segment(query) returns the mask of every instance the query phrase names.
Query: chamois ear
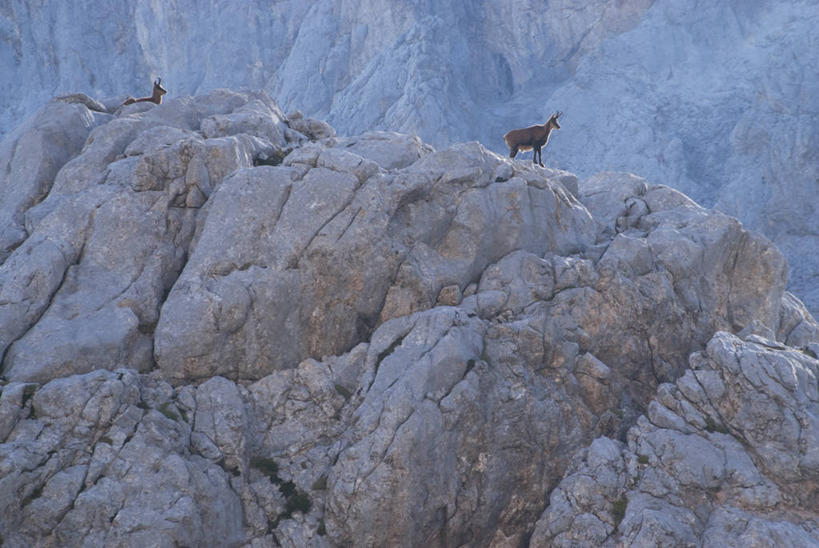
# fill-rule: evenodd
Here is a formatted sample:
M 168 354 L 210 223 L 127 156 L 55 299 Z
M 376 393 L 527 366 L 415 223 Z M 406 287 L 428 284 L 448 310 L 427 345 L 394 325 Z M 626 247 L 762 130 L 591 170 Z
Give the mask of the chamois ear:
M 554 115 L 555 119 L 559 119 L 562 114 L 563 114 L 562 111 L 557 111 Z
M 154 83 L 154 85 L 159 86 L 161 85 L 161 78 L 157 78 L 157 79 Z

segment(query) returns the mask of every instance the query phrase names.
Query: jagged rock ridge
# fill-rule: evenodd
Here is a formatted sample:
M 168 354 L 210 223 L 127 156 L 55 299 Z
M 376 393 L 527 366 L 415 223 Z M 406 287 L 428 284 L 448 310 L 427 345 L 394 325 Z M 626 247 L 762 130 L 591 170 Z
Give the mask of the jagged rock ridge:
M 172 98 L 228 86 L 265 89 L 287 109 L 297 108 L 328 121 L 348 135 L 377 129 L 414 132 L 435 146 L 477 139 L 496 152 L 505 153 L 502 135 L 510 129 L 543 122 L 552 110 L 564 110 L 564 127 L 546 150 L 548 164 L 586 177 L 601 170 L 624 170 L 678 189 L 705 206 L 718 208 L 771 239 L 790 261 L 790 287 L 816 315 L 819 304 L 819 258 L 804 249 L 817 249 L 815 189 L 818 171 L 819 56 L 816 31 L 819 15 L 816 1 L 738 2 L 727 0 L 699 0 L 683 6 L 673 0 L 587 1 L 491 0 L 444 6 L 435 2 L 288 0 L 249 0 L 240 4 L 201 0 L 166 2 L 137 0 L 120 5 L 77 0 L 68 8 L 58 0 L 43 0 L 35 10 L 28 3 L 12 3 L 0 10 L 0 107 L 0 137 L 54 95 L 81 90 L 101 98 L 111 107 L 128 95 L 147 95 L 153 77 L 164 76 Z
M 282 112 L 265 93 L 224 91 L 101 113 L 88 97 L 53 102 L 27 124 L 16 141 L 41 147 L 6 151 L 14 168 L 0 182 L 15 198 L 3 212 L 5 247 L 0 273 L 0 325 L 5 383 L 0 394 L 0 533 L 10 545 L 61 544 L 365 545 L 503 546 L 589 539 L 613 542 L 665 538 L 696 543 L 718 537 L 738 542 L 755 531 L 786 544 L 817 539 L 815 506 L 818 326 L 799 301 L 785 291 L 787 263 L 771 243 L 720 212 L 704 209 L 677 191 L 626 174 L 606 173 L 581 181 L 567 172 L 530 168 L 469 143 L 438 151 L 413 137 L 388 132 L 338 138 L 327 124 Z M 588 503 L 575 494 L 587 464 L 608 478 Z M 706 473 L 686 448 L 689 442 L 732 463 Z M 695 515 L 685 513 L 688 497 L 719 489 Z M 750 525 L 740 531 L 725 524 L 738 515 Z M 738 366 L 748 383 L 726 383 Z M 773 420 L 782 426 L 767 433 L 757 425 Z M 749 443 L 741 447 L 721 430 Z

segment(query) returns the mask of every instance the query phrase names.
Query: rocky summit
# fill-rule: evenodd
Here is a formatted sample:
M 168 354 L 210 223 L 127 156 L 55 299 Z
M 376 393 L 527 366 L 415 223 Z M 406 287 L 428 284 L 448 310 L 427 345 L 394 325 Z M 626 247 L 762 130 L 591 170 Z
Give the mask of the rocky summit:
M 475 141 L 437 150 L 414 136 L 383 131 L 342 137 L 326 122 L 283 112 L 265 92 L 218 90 L 204 95 L 116 107 L 80 94 L 54 99 L 0 144 L 0 532 L 4 546 L 493 546 L 802 546 L 819 544 L 819 326 L 799 300 L 786 291 L 788 264 L 772 242 L 718 211 L 704 208 L 676 190 L 624 173 L 603 173 L 586 178 L 499 156 Z

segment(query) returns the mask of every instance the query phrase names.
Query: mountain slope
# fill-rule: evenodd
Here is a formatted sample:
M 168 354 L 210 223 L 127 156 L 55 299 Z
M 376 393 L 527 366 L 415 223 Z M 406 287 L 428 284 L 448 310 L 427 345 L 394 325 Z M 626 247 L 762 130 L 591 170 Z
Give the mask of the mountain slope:
M 564 127 L 546 149 L 547 164 L 585 176 L 607 169 L 639 173 L 652 183 L 675 187 L 706 206 L 716 206 L 774 240 L 791 263 L 790 286 L 815 312 L 819 303 L 819 258 L 802 250 L 819 248 L 816 218 L 819 87 L 816 1 L 760 2 L 699 1 L 682 7 L 668 0 L 629 2 L 573 2 L 495 1 L 440 7 L 436 2 L 353 1 L 245 2 L 240 5 L 184 0 L 167 4 L 139 0 L 122 6 L 87 2 L 65 4 L 48 0 L 36 9 L 28 2 L 0 9 L 0 68 L 6 76 L 0 84 L 0 135 L 8 132 L 52 96 L 81 90 L 115 104 L 126 95 L 147 95 L 153 77 L 163 76 L 172 98 L 222 87 L 265 89 L 288 111 L 297 108 L 331 123 L 345 135 L 380 130 L 411 132 L 436 146 L 478 139 L 496 152 L 506 153 L 501 136 L 510 129 L 544 121 L 552 110 L 564 110 Z
M 437 150 L 413 136 L 382 131 L 341 138 L 324 121 L 286 116 L 265 92 L 222 90 L 157 104 L 135 104 L 109 115 L 85 95 L 52 101 L 12 138 L 32 177 L 0 180 L 19 197 L 3 219 L 14 239 L 0 267 L 0 337 L 3 381 L 0 404 L 0 535 L 15 545 L 216 544 L 242 546 L 522 545 L 529 539 L 628 542 L 645 535 L 697 543 L 714 538 L 740 543 L 751 533 L 786 544 L 817 540 L 816 485 L 819 325 L 785 287 L 787 263 L 770 241 L 720 212 L 703 208 L 676 190 L 619 172 L 584 178 L 500 156 L 473 142 Z M 598 468 L 610 481 L 603 492 L 583 491 L 584 465 Z M 734 515 L 750 524 L 742 530 L 726 525 Z M 685 512 L 690 500 L 702 501 L 695 516 Z

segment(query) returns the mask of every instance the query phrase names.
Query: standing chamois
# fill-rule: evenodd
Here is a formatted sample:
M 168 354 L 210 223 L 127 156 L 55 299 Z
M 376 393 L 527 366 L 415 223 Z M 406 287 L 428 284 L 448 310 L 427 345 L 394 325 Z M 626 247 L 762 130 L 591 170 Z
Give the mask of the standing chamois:
M 167 92 L 161 85 L 161 78 L 159 78 L 154 82 L 152 95 L 148 97 L 137 98 L 129 97 L 124 101 L 123 105 L 128 105 L 139 102 L 152 102 L 157 104 L 161 104 L 162 98 Z
M 537 162 L 543 168 L 541 148 L 547 144 L 550 134 L 553 129 L 561 129 L 558 120 L 563 113 L 559 111 L 552 114 L 546 123 L 542 125 L 536 125 L 521 129 L 515 129 L 510 131 L 504 135 L 504 140 L 510 150 L 510 157 L 514 158 L 519 150 L 534 150 L 533 159 L 533 164 Z

